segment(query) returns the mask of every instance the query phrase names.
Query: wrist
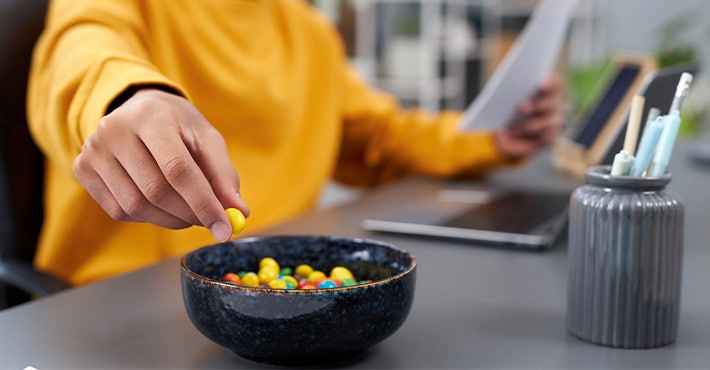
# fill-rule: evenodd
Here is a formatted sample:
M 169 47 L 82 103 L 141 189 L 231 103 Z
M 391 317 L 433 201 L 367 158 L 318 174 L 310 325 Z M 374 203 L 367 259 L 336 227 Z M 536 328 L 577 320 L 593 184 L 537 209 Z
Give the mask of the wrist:
M 104 114 L 107 115 L 122 105 L 127 101 L 138 93 L 146 91 L 155 90 L 159 91 L 166 92 L 179 96 L 183 96 L 180 92 L 170 87 L 164 85 L 152 84 L 143 84 L 139 85 L 132 85 L 128 87 L 115 97 L 108 106 Z

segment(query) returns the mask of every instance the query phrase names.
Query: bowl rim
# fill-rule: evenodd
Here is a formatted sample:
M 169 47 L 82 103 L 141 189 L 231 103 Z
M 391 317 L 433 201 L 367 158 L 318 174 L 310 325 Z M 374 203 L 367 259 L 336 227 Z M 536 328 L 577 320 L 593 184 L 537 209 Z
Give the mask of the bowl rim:
M 341 292 L 360 289 L 382 285 L 401 278 L 411 273 L 415 270 L 417 263 L 415 257 L 407 250 L 391 243 L 368 238 L 331 235 L 296 234 L 292 235 L 282 234 L 276 235 L 252 236 L 234 239 L 225 242 L 207 245 L 195 249 L 185 254 L 181 259 L 180 265 L 183 272 L 188 275 L 205 283 L 235 290 L 242 290 L 250 292 L 258 292 L 284 294 L 314 294 L 330 292 Z M 192 255 L 199 251 L 229 244 L 251 243 L 267 239 L 284 239 L 286 238 L 313 238 L 335 240 L 346 240 L 361 244 L 373 244 L 393 249 L 406 255 L 411 261 L 411 265 L 406 270 L 383 279 L 356 285 L 343 287 L 304 289 L 289 289 L 265 287 L 257 286 L 259 287 L 237 285 L 209 278 L 194 271 L 187 267 L 187 259 Z

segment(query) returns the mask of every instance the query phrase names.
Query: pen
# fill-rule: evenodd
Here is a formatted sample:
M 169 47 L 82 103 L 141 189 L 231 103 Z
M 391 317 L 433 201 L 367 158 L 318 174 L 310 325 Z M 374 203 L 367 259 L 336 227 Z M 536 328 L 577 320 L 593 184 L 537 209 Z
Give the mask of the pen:
M 648 176 L 660 176 L 664 174 L 669 162 L 680 124 L 680 110 L 689 90 L 693 78 L 692 74 L 686 72 L 682 74 L 676 89 L 675 95 L 670 108 L 670 114 L 666 117 L 666 122 L 652 161 L 648 171 Z
M 646 170 L 651 160 L 655 148 L 660 138 L 664 125 L 664 116 L 658 116 L 653 121 L 646 125 L 637 151 L 631 173 L 632 176 L 642 176 Z
M 693 79 L 693 75 L 687 72 L 682 73 L 675 91 L 674 98 L 672 102 L 670 107 L 669 112 L 678 111 L 679 113 L 684 101 L 687 96 L 689 89 Z
M 680 117 L 678 111 L 675 110 L 665 117 L 665 124 L 658 142 L 656 150 L 649 168 L 648 167 L 647 176 L 660 176 L 664 173 L 669 161 L 674 143 L 676 138 L 680 123 Z
M 660 115 L 660 109 L 656 107 L 651 107 L 649 110 L 647 117 L 646 124 L 647 125 L 654 120 Z
M 634 157 L 628 152 L 624 148 L 620 152 L 615 155 L 613 161 L 610 173 L 610 175 L 617 176 L 629 175 L 632 169 L 634 161 Z

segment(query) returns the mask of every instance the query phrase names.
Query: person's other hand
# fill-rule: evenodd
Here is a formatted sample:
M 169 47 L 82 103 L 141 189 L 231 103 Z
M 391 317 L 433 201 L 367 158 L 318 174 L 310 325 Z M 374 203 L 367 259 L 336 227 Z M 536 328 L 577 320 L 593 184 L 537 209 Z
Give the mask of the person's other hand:
M 223 137 L 190 102 L 180 96 L 156 89 L 147 88 L 138 91 L 124 103 L 101 119 L 96 130 L 85 141 L 81 152 L 74 161 L 74 172 L 78 180 L 105 211 L 115 220 L 150 223 L 172 229 L 179 229 L 194 225 L 205 226 L 218 241 L 226 241 L 232 236 L 231 228 L 225 209 L 231 207 L 239 208 L 247 217 L 250 212 L 239 194 L 240 188 L 239 176 L 231 163 Z
M 517 109 L 520 119 L 495 133 L 495 142 L 501 154 L 509 158 L 520 158 L 527 157 L 554 143 L 559 136 L 563 123 L 562 102 L 560 98 L 560 91 L 562 87 L 561 79 L 554 77 L 550 77 L 541 83 L 533 97 L 520 103 Z

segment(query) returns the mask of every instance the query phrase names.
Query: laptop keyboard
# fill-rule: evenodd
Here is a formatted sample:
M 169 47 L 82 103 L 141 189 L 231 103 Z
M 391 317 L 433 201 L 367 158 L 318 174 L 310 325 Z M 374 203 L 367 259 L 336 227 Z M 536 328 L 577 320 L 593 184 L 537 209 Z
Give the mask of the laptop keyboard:
M 556 217 L 567 208 L 569 201 L 569 195 L 564 194 L 511 191 L 486 203 L 473 207 L 446 221 L 444 225 L 453 227 L 468 228 L 514 233 L 525 233 Z

